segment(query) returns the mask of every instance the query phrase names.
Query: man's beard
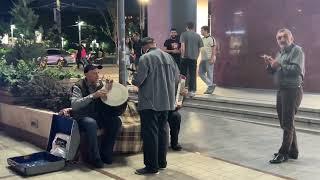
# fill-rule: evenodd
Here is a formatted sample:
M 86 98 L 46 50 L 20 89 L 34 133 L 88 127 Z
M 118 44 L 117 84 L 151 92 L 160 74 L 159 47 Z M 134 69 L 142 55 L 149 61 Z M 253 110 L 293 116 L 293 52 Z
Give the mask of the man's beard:
M 172 37 L 170 38 L 175 40 L 177 36 L 170 36 Z

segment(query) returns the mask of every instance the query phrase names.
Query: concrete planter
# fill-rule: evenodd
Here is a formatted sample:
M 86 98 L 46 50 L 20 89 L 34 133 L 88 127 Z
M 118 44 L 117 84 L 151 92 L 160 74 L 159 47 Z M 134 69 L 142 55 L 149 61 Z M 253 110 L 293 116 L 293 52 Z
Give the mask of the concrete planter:
M 53 112 L 35 109 L 24 106 L 19 106 L 2 103 L 0 103 L 0 123 L 3 128 L 5 132 L 14 137 L 23 139 L 23 140 L 45 149 L 47 145 L 47 140 L 50 131 Z
M 52 116 L 56 113 L 49 111 L 36 109 L 24 106 L 20 106 L 3 103 L 0 103 L 0 126 L 2 126 L 4 131 L 11 136 L 21 139 L 24 141 L 29 142 L 43 149 L 46 149 L 48 139 L 50 131 L 52 120 Z M 142 147 L 142 141 L 140 135 L 140 129 L 141 125 L 139 115 L 131 117 L 124 115 L 122 118 L 122 129 L 119 136 L 116 141 L 114 152 L 119 153 L 137 153 L 141 151 Z M 97 136 L 103 134 L 104 132 L 99 130 Z
M 23 101 L 24 98 L 22 97 L 13 95 L 10 91 L 8 87 L 0 87 L 0 102 L 10 104 L 15 104 L 15 103 Z

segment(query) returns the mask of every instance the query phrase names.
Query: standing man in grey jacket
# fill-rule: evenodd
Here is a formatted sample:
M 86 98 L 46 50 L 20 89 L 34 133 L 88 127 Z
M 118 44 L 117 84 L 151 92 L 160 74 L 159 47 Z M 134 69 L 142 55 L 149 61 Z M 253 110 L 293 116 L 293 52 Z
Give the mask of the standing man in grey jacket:
M 273 164 L 276 163 L 281 163 L 286 161 L 290 158 L 293 159 L 297 159 L 299 151 L 298 150 L 296 133 L 294 123 L 294 117 L 300 105 L 302 99 L 303 93 L 302 85 L 305 73 L 305 57 L 302 48 L 297 45 L 293 43 L 294 39 L 292 34 L 290 30 L 286 29 L 280 29 L 276 36 L 278 44 L 280 47 L 280 52 L 275 58 L 265 55 L 263 57 L 267 66 L 267 70 L 272 73 L 275 77 L 276 83 L 279 89 L 277 93 L 277 104 L 276 104 L 278 116 L 283 133 L 283 139 L 282 144 L 278 152 L 274 154 L 274 158 L 269 162 Z
M 139 88 L 138 97 L 139 99 L 138 108 L 141 120 L 141 133 L 143 141 L 144 163 L 146 168 L 138 169 L 135 173 L 140 175 L 147 174 L 157 174 L 159 169 L 166 168 L 167 164 L 166 158 L 168 143 L 168 133 L 167 124 L 168 112 L 175 109 L 175 88 L 179 80 L 179 69 L 171 55 L 157 48 L 153 38 L 147 37 L 141 40 L 143 52 L 146 53 L 140 57 L 139 66 L 138 70 L 131 83 Z

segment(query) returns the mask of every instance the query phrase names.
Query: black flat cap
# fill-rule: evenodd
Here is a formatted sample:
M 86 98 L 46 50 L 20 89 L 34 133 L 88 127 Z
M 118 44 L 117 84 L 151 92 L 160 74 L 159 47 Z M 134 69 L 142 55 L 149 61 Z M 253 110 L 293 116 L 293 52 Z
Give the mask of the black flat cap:
M 98 66 L 90 64 L 88 66 L 87 64 L 84 68 L 84 73 L 87 73 L 92 70 L 97 69 L 102 69 L 103 68 L 102 65 L 98 65 Z

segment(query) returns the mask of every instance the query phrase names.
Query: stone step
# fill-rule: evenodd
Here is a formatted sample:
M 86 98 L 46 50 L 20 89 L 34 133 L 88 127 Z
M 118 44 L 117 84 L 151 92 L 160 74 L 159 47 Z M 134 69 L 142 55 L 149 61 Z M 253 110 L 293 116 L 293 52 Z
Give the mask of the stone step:
M 196 97 L 191 99 L 190 98 L 186 99 L 184 103 L 184 106 L 190 106 L 194 107 L 196 105 L 200 105 L 220 107 L 233 108 L 249 111 L 273 113 L 276 114 L 276 108 L 275 103 L 271 101 L 269 102 L 264 102 L 251 100 L 243 99 L 228 98 L 220 97 L 210 98 L 200 97 Z M 299 116 L 312 119 L 320 119 L 320 109 L 314 109 L 310 108 L 300 107 L 298 112 L 298 116 Z
M 196 108 L 190 107 L 185 107 L 184 106 L 183 111 L 192 112 L 208 116 L 210 116 L 216 119 L 225 119 L 239 121 L 249 123 L 266 126 L 275 127 L 279 128 L 280 127 L 279 122 L 279 120 L 267 118 L 260 118 L 256 116 L 246 116 L 244 115 L 242 116 L 238 114 L 232 113 L 226 112 L 228 113 L 224 113 L 220 111 L 214 111 L 207 109 Z M 320 134 L 320 124 L 307 123 L 301 122 L 297 122 L 295 123 L 296 129 L 297 131 L 315 134 Z

